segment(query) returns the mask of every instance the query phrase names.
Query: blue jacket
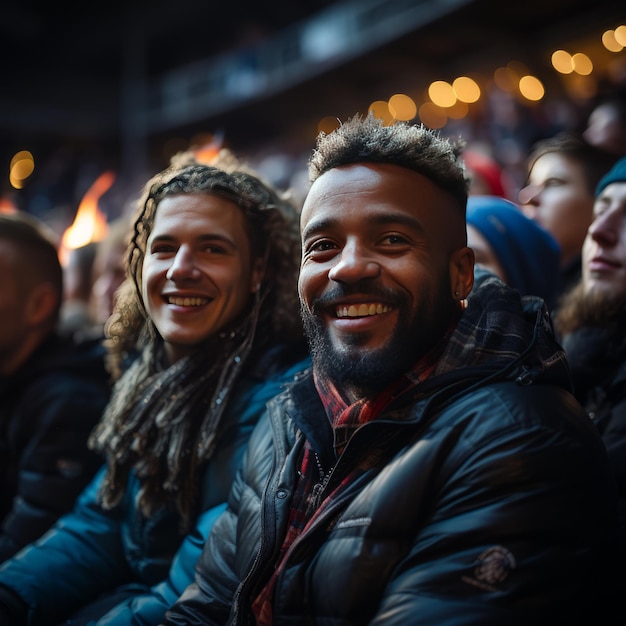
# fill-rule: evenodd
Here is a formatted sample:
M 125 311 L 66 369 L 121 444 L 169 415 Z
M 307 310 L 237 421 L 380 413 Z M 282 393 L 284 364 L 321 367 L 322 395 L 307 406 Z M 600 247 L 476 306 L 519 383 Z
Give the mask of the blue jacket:
M 201 498 L 196 531 L 185 537 L 180 533 L 178 515 L 161 510 L 147 520 L 134 504 L 139 482 L 132 476 L 123 501 L 112 510 L 104 511 L 98 503 L 97 492 L 105 472 L 104 467 L 82 494 L 72 512 L 62 518 L 40 542 L 27 548 L 0 568 L 0 602 L 11 603 L 7 598 L 7 589 L 18 596 L 28 607 L 28 617 L 15 617 L 14 624 L 56 624 L 82 609 L 94 616 L 88 605 L 98 601 L 101 612 L 92 623 L 102 616 L 101 624 L 158 624 L 166 609 L 193 578 L 193 569 L 204 540 L 227 495 L 249 437 L 268 400 L 282 390 L 283 383 L 308 364 L 308 358 L 276 373 L 253 371 L 242 374 L 233 393 L 224 420 L 225 427 L 215 454 L 202 469 Z M 118 617 L 110 619 L 103 615 L 115 606 Z M 108 595 L 112 601 L 102 601 L 102 594 Z
M 345 626 L 357 624 L 375 626 L 526 626 L 609 624 L 596 614 L 617 565 L 617 496 L 605 448 L 591 420 L 571 394 L 565 356 L 552 337 L 549 317 L 536 298 L 525 301 L 495 278 L 482 275 L 432 377 L 395 399 L 378 417 L 357 429 L 338 458 L 334 457 L 332 428 L 310 377 L 306 375 L 270 403 L 266 415 L 253 434 L 243 464 L 230 493 L 227 510 L 214 524 L 198 564 L 196 581 L 166 615 L 167 626 L 254 625 L 251 605 L 274 571 L 288 522 L 305 438 L 309 441 L 324 472 L 317 494 L 322 513 L 308 524 L 290 547 L 274 588 L 273 624 L 283 626 Z M 352 484 L 342 482 L 355 466 L 363 471 Z

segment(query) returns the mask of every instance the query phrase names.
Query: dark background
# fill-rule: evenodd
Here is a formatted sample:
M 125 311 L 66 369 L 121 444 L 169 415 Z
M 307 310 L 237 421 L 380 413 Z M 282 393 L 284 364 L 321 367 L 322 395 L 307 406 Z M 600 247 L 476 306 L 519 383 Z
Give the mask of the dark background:
M 54 210 L 70 219 L 87 188 L 104 169 L 115 169 L 119 178 L 104 204 L 109 214 L 119 213 L 126 198 L 176 151 L 196 141 L 201 132 L 261 164 L 273 156 L 291 160 L 297 170 L 313 146 L 319 122 L 325 116 L 342 119 L 367 109 L 372 100 L 387 99 L 397 91 L 419 98 L 430 81 L 469 73 L 488 72 L 512 59 L 522 62 L 547 85 L 547 101 L 568 99 L 579 119 L 569 119 L 560 125 L 578 125 L 591 106 L 592 99 L 572 99 L 548 63 L 552 49 L 595 49 L 602 31 L 626 22 L 624 0 L 523 0 L 364 0 L 360 2 L 295 0 L 202 2 L 187 0 L 125 1 L 83 4 L 7 2 L 0 11 L 0 53 L 3 81 L 0 99 L 0 160 L 6 173 L 12 154 L 26 148 L 35 155 L 35 172 L 23 190 L 13 191 L 3 179 L 0 192 L 20 208 L 41 214 Z M 301 28 L 327 11 L 367 7 L 359 22 L 362 29 L 341 42 L 332 25 L 341 23 L 343 12 L 329 18 L 316 30 L 328 54 L 303 62 Z M 250 67 L 258 83 L 252 87 L 237 74 L 234 96 L 225 85 L 242 68 Z M 528 132 L 528 142 L 557 128 L 558 123 L 535 124 Z M 220 67 L 225 68 L 218 83 L 207 80 Z M 389 21 L 392 12 L 409 17 Z

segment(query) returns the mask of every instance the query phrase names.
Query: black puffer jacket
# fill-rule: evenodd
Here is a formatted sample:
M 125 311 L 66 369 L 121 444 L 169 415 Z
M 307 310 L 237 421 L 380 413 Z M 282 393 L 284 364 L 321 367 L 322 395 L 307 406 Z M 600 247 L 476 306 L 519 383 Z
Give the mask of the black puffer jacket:
M 71 510 L 76 498 L 102 464 L 102 459 L 87 448 L 87 437 L 100 418 L 110 394 L 111 386 L 104 364 L 105 351 L 99 338 L 81 341 L 53 335 L 40 346 L 14 375 L 0 379 L 0 556 L 0 563 L 14 554 L 22 547 L 38 538 L 64 513 Z
M 375 466 L 359 478 L 294 543 L 276 585 L 273 623 L 277 626 L 378 624 L 445 626 L 474 625 L 603 624 L 604 586 L 610 584 L 617 534 L 616 496 L 606 452 L 592 422 L 570 393 L 568 372 L 562 352 L 553 339 L 549 318 L 536 299 L 528 299 L 523 311 L 517 294 L 483 273 L 435 374 L 386 409 L 379 418 L 360 427 L 333 466 L 322 496 L 364 456 L 377 459 Z M 266 419 L 254 432 L 243 467 L 230 494 L 229 507 L 214 525 L 198 566 L 196 580 L 167 615 L 165 624 L 254 624 L 250 605 L 271 574 L 285 530 L 298 469 L 297 459 L 306 436 L 322 458 L 332 456 L 328 422 L 310 376 L 306 376 L 270 404 Z

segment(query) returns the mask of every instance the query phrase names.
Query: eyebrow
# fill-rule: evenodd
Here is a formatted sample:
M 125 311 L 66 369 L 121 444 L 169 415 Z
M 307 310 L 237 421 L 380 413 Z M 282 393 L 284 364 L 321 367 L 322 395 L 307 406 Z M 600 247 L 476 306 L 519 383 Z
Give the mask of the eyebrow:
M 375 215 L 368 219 L 368 222 L 376 226 L 382 226 L 396 224 L 404 225 L 422 232 L 424 229 L 422 223 L 419 219 L 403 213 L 390 213 L 386 212 Z M 302 237 L 305 238 L 317 232 L 334 228 L 339 224 L 339 220 L 334 217 L 323 218 L 325 219 L 311 220 L 302 231 Z
M 215 241 L 222 242 L 237 250 L 237 246 L 234 240 L 224 235 L 213 233 L 208 234 L 202 234 L 195 239 L 200 242 L 211 242 Z M 168 242 L 179 241 L 176 236 L 165 233 L 150 238 L 150 242 Z

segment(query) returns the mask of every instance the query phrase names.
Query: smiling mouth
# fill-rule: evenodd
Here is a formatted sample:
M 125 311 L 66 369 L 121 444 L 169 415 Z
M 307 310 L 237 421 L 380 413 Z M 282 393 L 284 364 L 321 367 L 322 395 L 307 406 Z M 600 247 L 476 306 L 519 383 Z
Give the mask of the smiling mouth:
M 348 317 L 352 318 L 357 317 L 362 317 L 378 315 L 385 313 L 391 310 L 389 306 L 379 303 L 371 303 L 369 304 L 363 303 L 358 305 L 341 306 L 336 309 L 336 316 L 339 318 L 344 318 Z
M 171 296 L 166 298 L 167 303 L 177 306 L 190 307 L 196 307 L 205 305 L 210 302 L 210 298 L 192 297 L 179 297 Z

